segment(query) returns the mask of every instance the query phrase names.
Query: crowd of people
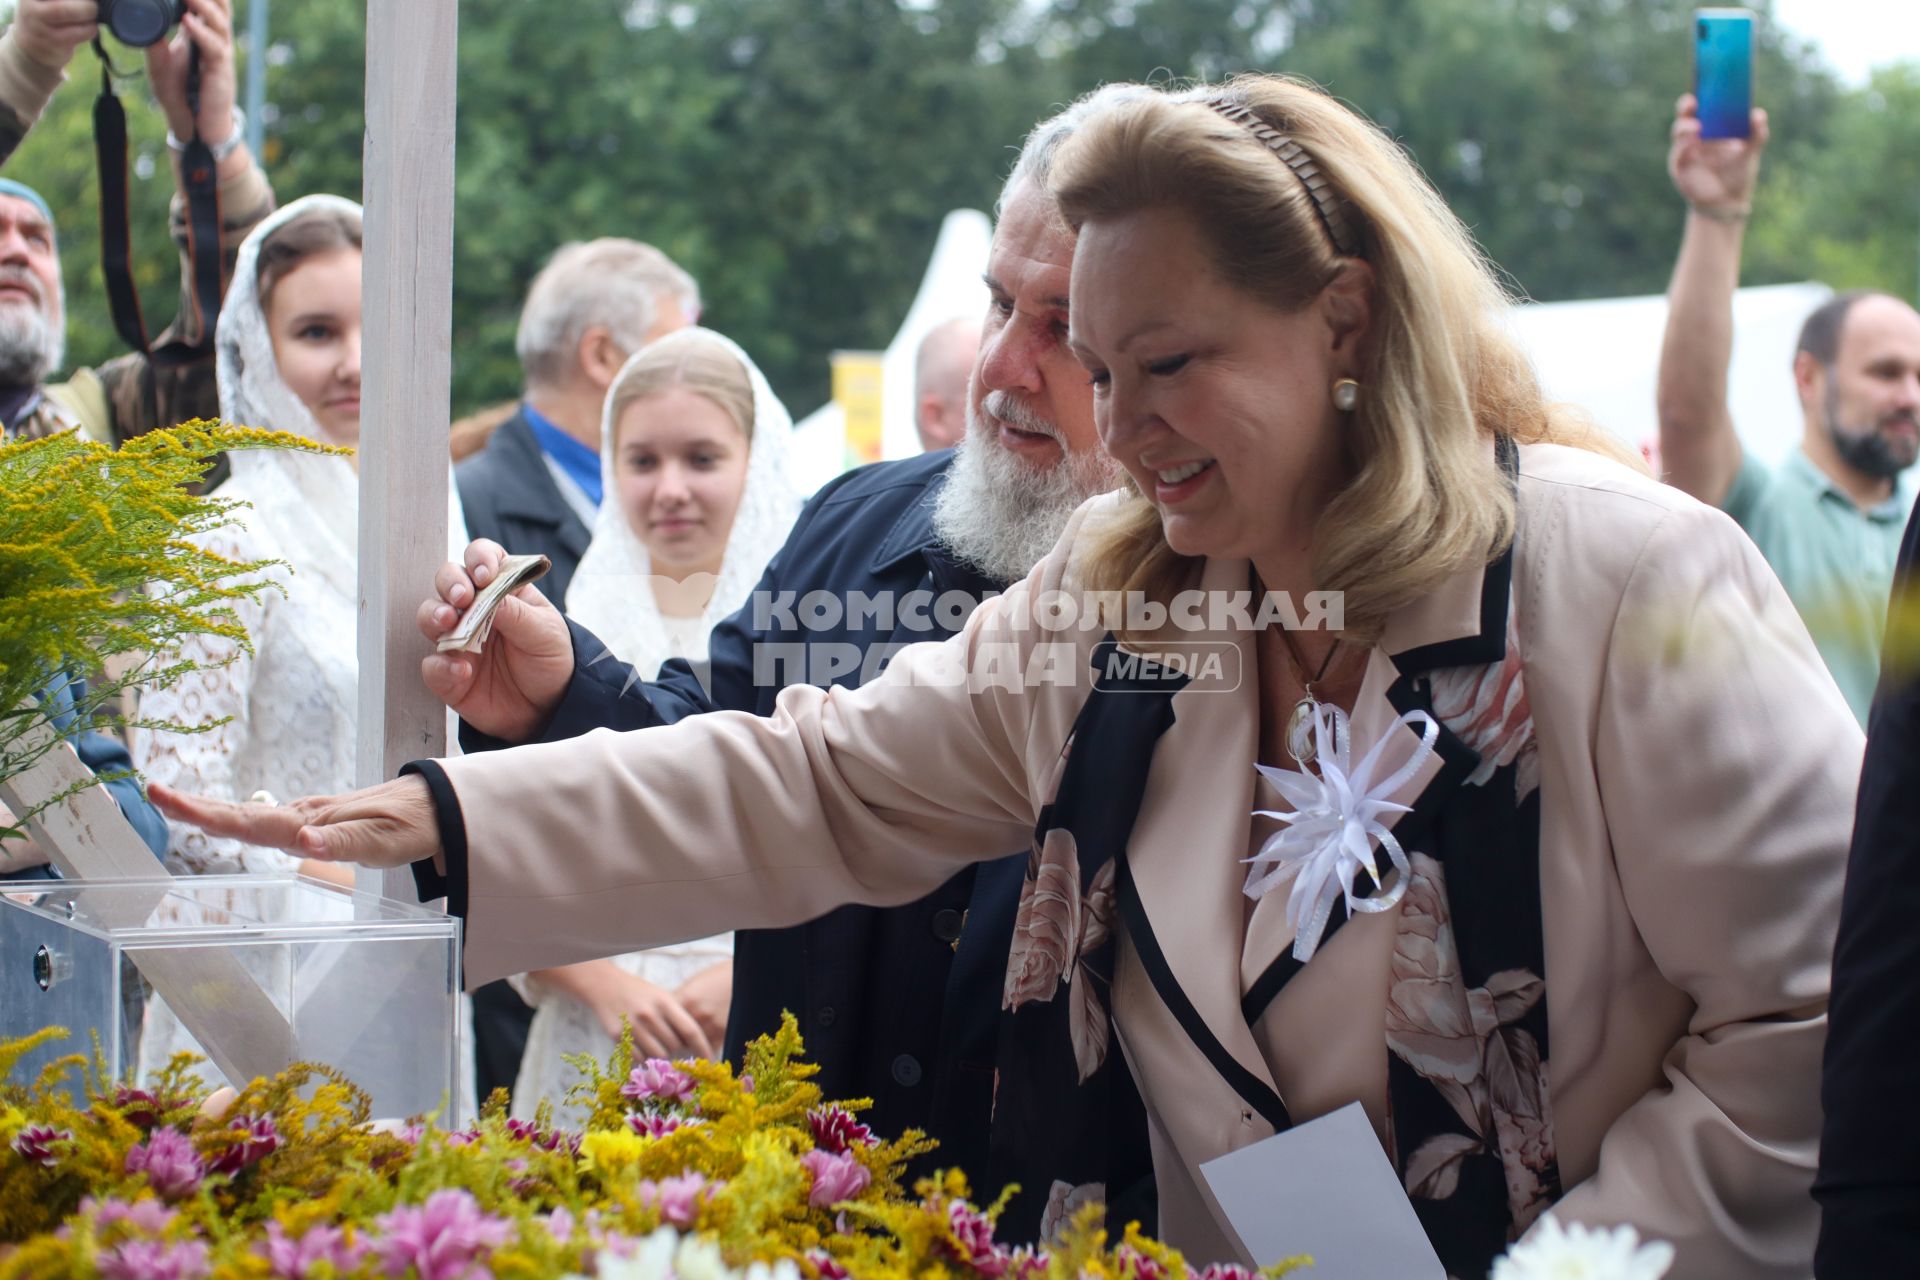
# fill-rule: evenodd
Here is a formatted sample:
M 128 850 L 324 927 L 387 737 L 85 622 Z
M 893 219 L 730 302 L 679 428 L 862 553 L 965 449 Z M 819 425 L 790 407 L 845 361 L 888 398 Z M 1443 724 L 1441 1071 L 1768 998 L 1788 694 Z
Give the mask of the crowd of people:
M 133 741 L 150 795 L 119 785 L 121 808 L 176 871 L 341 876 L 344 863 L 412 867 L 423 895 L 464 916 L 479 1094 L 508 1088 L 514 1115 L 566 1101 L 564 1054 L 605 1052 L 627 1030 L 644 1056 L 729 1056 L 794 1013 L 828 1095 L 871 1098 L 876 1129 L 923 1128 L 983 1188 L 1018 1182 L 1005 1234 L 1043 1236 L 1090 1199 L 1205 1258 L 1243 1254 L 1197 1167 L 1352 1102 L 1362 1105 L 1449 1274 L 1475 1277 L 1546 1212 L 1673 1241 L 1684 1277 L 1898 1275 L 1920 1241 L 1920 1128 L 1899 1105 L 1919 1015 L 1920 814 L 1920 677 L 1901 566 L 1920 436 L 1920 313 L 1891 293 L 1845 292 L 1808 317 L 1792 372 L 1806 421 L 1802 448 L 1775 468 L 1745 453 L 1726 407 L 1732 296 L 1769 122 L 1756 110 L 1748 138 L 1702 140 L 1690 97 L 1676 107 L 1668 169 L 1686 213 L 1659 376 L 1660 477 L 1600 426 L 1550 402 L 1502 325 L 1508 300 L 1465 230 L 1399 149 L 1352 110 L 1296 80 L 1252 75 L 1213 87 L 1106 86 L 1033 129 L 1000 193 L 982 319 L 937 325 L 915 361 L 922 456 L 850 471 L 802 503 L 787 466 L 791 419 L 747 353 L 701 321 L 698 283 L 653 247 L 620 238 L 561 246 L 529 287 L 517 339 L 525 395 L 454 430 L 453 551 L 419 606 L 426 640 L 452 631 L 510 552 L 547 555 L 552 571 L 504 600 L 484 649 L 427 656 L 421 678 L 458 718 L 462 754 L 352 792 L 357 476 L 347 456 L 244 454 L 222 488 L 250 503 L 218 549 L 293 566 L 286 592 L 245 606 L 252 655 L 204 645 L 202 672 L 147 697 L 142 715 L 216 728 Z M 138 352 L 53 386 L 64 322 L 53 209 L 0 177 L 0 403 L 9 439 L 77 428 L 105 441 L 208 415 L 352 446 L 359 434 L 361 212 L 333 195 L 276 203 L 237 126 L 228 0 L 186 0 L 182 31 L 148 63 L 175 138 L 197 134 L 217 155 L 229 282 L 207 361 L 163 370 Z M 23 0 L 0 45 L 0 164 L 29 129 L 91 29 L 92 0 Z M 1300 600 L 1331 591 L 1341 616 L 1324 627 L 1181 620 L 1181 597 Z M 101 772 L 128 758 L 113 737 L 72 724 L 75 746 Z M 962 607 L 809 610 L 782 600 L 961 601 Z M 47 876 L 44 852 L 11 841 L 6 876 Z M 196 117 L 175 72 L 192 46 L 203 70 Z M 144 1056 L 176 1043 L 156 1003 Z M 175 330 L 205 336 L 190 287 Z M 1063 599 L 1098 626 L 1049 623 Z

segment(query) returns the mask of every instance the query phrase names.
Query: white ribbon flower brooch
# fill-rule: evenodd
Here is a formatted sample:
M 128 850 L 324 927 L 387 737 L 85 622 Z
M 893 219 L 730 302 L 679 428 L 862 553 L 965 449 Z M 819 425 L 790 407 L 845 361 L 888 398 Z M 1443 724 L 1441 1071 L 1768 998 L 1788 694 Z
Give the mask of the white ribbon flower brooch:
M 1349 912 L 1384 912 L 1397 904 L 1412 877 L 1409 859 L 1381 816 L 1410 812 L 1412 808 L 1390 798 L 1418 772 L 1438 741 L 1439 723 L 1421 709 L 1403 713 L 1355 767 L 1350 766 L 1351 741 L 1347 714 L 1331 703 L 1313 706 L 1314 756 L 1319 772 L 1255 765 L 1293 807 L 1291 811 L 1255 810 L 1256 814 L 1286 823 L 1252 858 L 1244 893 L 1256 902 L 1290 878 L 1293 882 L 1286 912 L 1296 934 L 1292 953 L 1302 964 L 1310 960 L 1323 936 L 1334 905 L 1344 895 Z M 1399 726 L 1424 726 L 1422 741 L 1408 761 L 1377 784 L 1373 779 L 1384 751 Z M 1371 897 L 1355 897 L 1353 884 L 1362 870 L 1378 889 L 1383 880 L 1370 846 L 1376 839 L 1398 875 L 1391 890 Z

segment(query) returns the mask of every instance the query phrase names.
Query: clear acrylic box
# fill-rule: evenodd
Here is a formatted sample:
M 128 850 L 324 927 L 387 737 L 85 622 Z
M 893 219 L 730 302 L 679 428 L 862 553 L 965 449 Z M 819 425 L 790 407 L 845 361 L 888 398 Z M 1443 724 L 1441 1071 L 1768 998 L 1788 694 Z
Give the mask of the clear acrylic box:
M 432 1111 L 450 1119 L 459 1098 L 455 1089 L 460 921 L 433 910 L 292 876 L 234 875 L 149 880 L 16 882 L 0 895 L 0 1037 L 18 1038 L 52 1024 L 67 1027 L 73 1036 L 45 1046 L 16 1066 L 15 1081 L 29 1081 L 46 1059 L 89 1049 L 94 1034 L 111 1072 L 144 1081 L 181 1048 L 209 1057 L 196 1068 L 210 1087 L 244 1081 L 303 1060 L 335 1067 L 371 1095 L 375 1117 L 401 1117 Z

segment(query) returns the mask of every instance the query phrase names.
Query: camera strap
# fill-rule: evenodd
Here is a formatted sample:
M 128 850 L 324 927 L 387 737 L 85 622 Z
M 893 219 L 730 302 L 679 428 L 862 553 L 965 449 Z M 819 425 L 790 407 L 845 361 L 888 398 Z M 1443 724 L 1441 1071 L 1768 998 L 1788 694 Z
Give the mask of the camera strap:
M 177 366 L 194 362 L 212 354 L 222 294 L 223 267 L 216 163 L 196 124 L 180 158 L 181 184 L 186 198 L 188 251 L 192 283 L 192 300 L 203 320 L 200 342 L 190 344 L 176 339 L 155 348 L 149 337 L 132 271 L 127 124 L 126 112 L 112 86 L 116 70 L 98 39 L 94 47 L 102 63 L 102 89 L 94 108 L 94 127 L 100 186 L 100 223 L 104 280 L 116 330 L 131 349 L 147 354 L 157 366 Z M 189 46 L 188 110 L 198 119 L 200 74 L 198 49 Z

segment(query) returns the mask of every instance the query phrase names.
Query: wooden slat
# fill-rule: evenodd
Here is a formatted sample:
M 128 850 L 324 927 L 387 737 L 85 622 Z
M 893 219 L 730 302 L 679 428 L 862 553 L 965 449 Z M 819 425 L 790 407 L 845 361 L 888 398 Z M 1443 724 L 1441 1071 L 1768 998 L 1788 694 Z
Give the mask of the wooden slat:
M 56 869 L 69 880 L 150 880 L 154 888 L 118 899 L 102 923 L 115 927 L 140 926 L 164 898 L 174 881 L 134 831 L 105 787 L 96 783 L 74 792 L 73 787 L 93 782 L 93 776 L 66 742 L 55 742 L 32 768 L 0 781 L 0 799 L 17 815 L 65 794 L 27 822 L 28 829 Z M 134 950 L 128 956 L 229 1080 L 242 1087 L 255 1076 L 271 1076 L 295 1061 L 293 1033 L 284 1015 L 230 951 L 200 950 Z M 27 750 L 55 736 L 43 722 L 23 736 Z
M 457 0 L 368 0 L 364 184 L 365 224 L 360 533 L 359 732 L 356 779 L 363 787 L 392 777 L 403 762 L 445 752 L 445 709 L 424 689 L 417 671 L 427 648 L 414 629 L 414 612 L 448 550 L 447 506 L 452 276 Z M 415 901 L 411 877 L 404 871 L 361 873 L 361 887 Z

